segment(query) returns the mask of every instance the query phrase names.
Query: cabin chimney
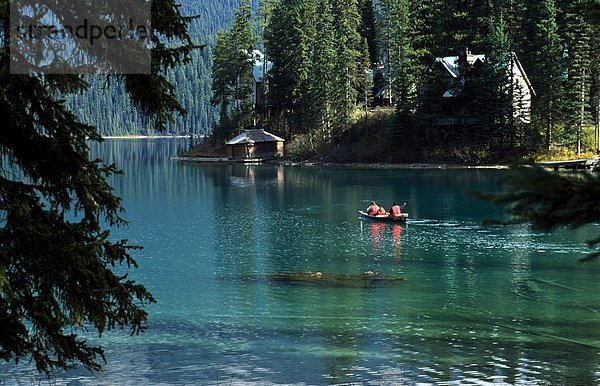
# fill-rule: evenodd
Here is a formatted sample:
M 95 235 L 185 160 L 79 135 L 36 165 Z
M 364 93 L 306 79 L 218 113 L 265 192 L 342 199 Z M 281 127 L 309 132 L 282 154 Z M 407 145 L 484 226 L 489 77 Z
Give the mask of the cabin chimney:
M 466 49 L 465 50 L 466 60 L 469 65 L 472 65 L 474 62 L 475 58 L 474 56 L 469 49 L 468 46 L 464 48 Z

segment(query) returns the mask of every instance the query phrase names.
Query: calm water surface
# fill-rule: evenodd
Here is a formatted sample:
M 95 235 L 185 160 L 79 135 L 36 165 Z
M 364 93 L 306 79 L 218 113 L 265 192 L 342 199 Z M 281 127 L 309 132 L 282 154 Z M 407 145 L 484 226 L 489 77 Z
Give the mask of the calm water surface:
M 466 189 L 498 191 L 497 180 L 505 170 L 381 170 L 228 165 L 201 165 L 167 160 L 181 142 L 170 140 L 108 140 L 97 149 L 99 156 L 122 167 L 127 173 L 112 180 L 117 193 L 123 197 L 129 226 L 114 233 L 146 248 L 135 255 L 141 267 L 132 276 L 150 288 L 159 303 L 150 307 L 150 330 L 136 338 L 120 332 L 105 334 L 99 342 L 107 349 L 108 362 L 105 371 L 94 375 L 78 369 L 58 376 L 52 383 L 73 385 L 86 384 L 225 384 L 230 385 L 309 384 L 598 384 L 600 380 L 600 263 L 582 264 L 575 261 L 588 251 L 584 242 L 600 231 L 596 226 L 575 232 L 559 231 L 549 235 L 531 231 L 528 227 L 482 227 L 481 219 L 502 217 L 498 208 L 463 195 Z M 405 226 L 359 222 L 356 209 L 364 209 L 372 198 L 388 205 L 394 200 L 406 203 L 411 217 Z M 28 369 L 6 367 L 8 383 L 29 382 Z M 307 282 L 292 280 L 295 273 L 321 272 L 324 278 Z M 366 280 L 363 273 L 372 272 L 388 280 Z

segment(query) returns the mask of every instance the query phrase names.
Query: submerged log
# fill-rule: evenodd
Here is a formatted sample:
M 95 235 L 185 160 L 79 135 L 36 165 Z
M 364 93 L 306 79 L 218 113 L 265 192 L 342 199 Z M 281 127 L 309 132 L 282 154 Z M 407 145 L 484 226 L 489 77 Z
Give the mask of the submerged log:
M 370 271 L 360 274 L 353 275 L 332 273 L 314 272 L 309 271 L 307 272 L 294 272 L 273 274 L 261 275 L 250 275 L 237 278 L 246 281 L 264 281 L 275 284 L 292 285 L 314 285 L 334 287 L 366 287 L 403 282 L 407 279 L 403 277 L 397 277 L 385 276 L 375 272 Z

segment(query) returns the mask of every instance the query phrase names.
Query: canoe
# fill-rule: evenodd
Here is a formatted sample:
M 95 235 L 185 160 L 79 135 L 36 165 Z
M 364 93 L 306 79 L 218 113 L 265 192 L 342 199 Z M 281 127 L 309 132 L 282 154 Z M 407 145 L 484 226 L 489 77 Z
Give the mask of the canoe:
M 404 223 L 408 217 L 408 213 L 401 213 L 401 217 L 392 217 L 388 215 L 370 215 L 363 211 L 359 211 L 359 219 L 364 220 L 381 222 Z

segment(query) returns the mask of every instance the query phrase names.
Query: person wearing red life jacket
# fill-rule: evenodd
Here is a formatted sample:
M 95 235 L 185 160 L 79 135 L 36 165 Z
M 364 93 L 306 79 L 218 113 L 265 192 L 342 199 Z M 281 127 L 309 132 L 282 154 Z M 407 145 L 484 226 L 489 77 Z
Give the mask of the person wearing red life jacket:
M 388 214 L 384 208 L 382 207 L 381 206 L 377 212 L 377 215 L 386 215 Z
M 376 215 L 379 210 L 379 206 L 377 205 L 375 201 L 371 201 L 370 205 L 369 206 L 366 211 L 368 215 Z
M 401 215 L 401 209 L 399 205 L 395 202 L 394 202 L 390 210 L 390 215 L 393 217 L 400 217 Z

